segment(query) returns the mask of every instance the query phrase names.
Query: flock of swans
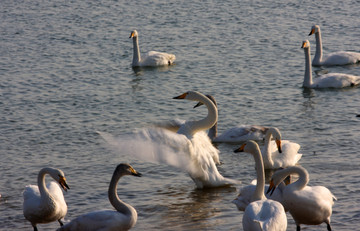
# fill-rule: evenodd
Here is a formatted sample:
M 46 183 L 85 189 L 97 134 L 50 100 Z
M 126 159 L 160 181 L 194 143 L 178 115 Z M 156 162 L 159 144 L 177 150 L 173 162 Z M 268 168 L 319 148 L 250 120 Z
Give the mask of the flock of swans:
M 309 175 L 306 169 L 297 165 L 302 156 L 299 152 L 300 145 L 287 140 L 283 140 L 278 128 L 270 127 L 243 125 L 229 129 L 219 136 L 217 134 L 218 111 L 216 102 L 214 97 L 194 91 L 188 91 L 172 99 L 198 101 L 194 108 L 204 104 L 209 112 L 205 118 L 194 121 L 179 121 L 175 123 L 157 126 L 157 132 L 146 138 L 151 139 L 174 139 L 186 147 L 182 153 L 189 166 L 186 170 L 198 188 L 238 185 L 239 181 L 223 177 L 216 167 L 221 163 L 219 152 L 212 144 L 226 142 L 233 143 L 246 142 L 233 152 L 246 152 L 254 157 L 256 174 L 257 178 L 249 185 L 241 187 L 238 196 L 232 201 L 240 211 L 244 211 L 242 223 L 244 230 L 281 231 L 287 228 L 287 211 L 291 214 L 299 231 L 301 225 L 318 225 L 326 222 L 327 230 L 331 230 L 330 219 L 335 198 L 328 188 L 321 186 L 308 186 Z M 57 230 L 127 230 L 132 228 L 137 220 L 137 212 L 132 206 L 120 200 L 117 191 L 117 184 L 123 175 L 142 176 L 131 165 L 122 163 L 117 166 L 111 179 L 108 191 L 108 198 L 111 204 L 117 210 L 106 210 L 91 212 L 80 216 L 64 225 L 62 221 L 67 212 L 67 206 L 61 188 L 65 191 L 69 190 L 64 174 L 61 170 L 52 168 L 42 168 L 38 175 L 38 184 L 26 186 L 23 195 L 24 199 L 23 208 L 24 216 L 37 231 L 37 224 L 59 221 L 61 227 Z M 308 40 L 303 42 L 302 47 L 305 52 L 305 73 L 303 87 L 310 88 L 339 88 L 353 86 L 360 84 L 360 77 L 351 75 L 331 73 L 312 79 L 311 66 L 327 65 L 325 66 L 352 64 L 360 61 L 360 53 L 350 52 L 335 52 L 323 58 L 320 26 L 314 25 L 309 35 L 315 34 L 316 40 L 316 53 L 311 65 L 310 54 L 310 44 Z M 151 51 L 141 58 L 138 39 L 138 34 L 134 29 L 129 37 L 133 39 L 134 49 L 132 67 L 148 66 L 172 65 L 175 60 L 175 55 Z M 265 171 L 269 169 L 276 170 L 272 176 L 269 185 L 265 185 Z M 52 182 L 45 186 L 45 175 L 49 175 L 58 183 Z M 264 140 L 265 144 L 262 151 L 254 140 Z M 289 177 L 293 174 L 298 175 L 298 180 L 291 183 Z M 108 136 L 100 133 L 106 141 L 111 140 Z

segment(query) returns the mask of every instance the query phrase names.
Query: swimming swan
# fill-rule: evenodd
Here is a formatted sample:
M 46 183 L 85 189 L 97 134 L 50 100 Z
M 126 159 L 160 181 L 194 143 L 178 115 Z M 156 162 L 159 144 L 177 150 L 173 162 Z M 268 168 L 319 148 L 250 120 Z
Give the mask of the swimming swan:
M 173 64 L 176 58 L 175 55 L 161 52 L 151 51 L 142 57 L 141 57 L 138 39 L 138 33 L 136 30 L 132 31 L 129 38 L 133 38 L 133 56 L 132 67 L 149 66 L 154 66 L 152 67 L 158 66 L 169 65 Z
M 135 224 L 137 220 L 137 213 L 135 209 L 130 205 L 125 203 L 119 199 L 117 192 L 117 185 L 120 178 L 125 175 L 130 175 L 140 177 L 141 173 L 137 172 L 133 167 L 128 164 L 121 163 L 117 166 L 114 172 L 109 186 L 108 193 L 109 200 L 110 202 L 116 210 L 103 210 L 91 212 L 80 216 L 73 220 L 69 223 L 58 229 L 58 231 L 79 231 L 84 230 L 89 231 L 104 230 L 102 231 L 119 230 L 128 230 L 132 228 Z
M 246 208 L 244 213 L 242 222 L 244 230 L 261 231 L 285 231 L 287 227 L 287 219 L 284 208 L 282 204 L 276 201 L 266 198 L 264 194 L 265 184 L 265 176 L 262 158 L 258 144 L 253 141 L 248 141 L 235 151 L 240 152 L 246 152 L 252 154 L 254 158 L 256 164 L 257 180 L 256 188 L 254 193 L 251 198 L 251 202 Z
M 351 87 L 360 84 L 360 76 L 351 75 L 338 73 L 331 73 L 323 75 L 320 76 L 314 79 L 312 77 L 311 63 L 310 56 L 310 43 L 308 40 L 304 40 L 302 44 L 302 48 L 304 49 L 305 57 L 305 72 L 303 84 L 303 87 L 308 88 L 336 88 Z
M 324 222 L 327 224 L 328 231 L 331 231 L 330 220 L 332 212 L 332 207 L 336 199 L 329 189 L 323 186 L 307 186 L 309 179 L 309 174 L 305 168 L 298 166 L 293 166 L 276 172 L 275 172 L 270 182 L 269 192 L 273 191 L 284 178 L 291 174 L 295 174 L 299 175 L 299 179 L 295 182 L 286 186 L 283 192 L 283 204 L 288 208 L 290 213 L 295 221 L 297 227 L 297 231 L 300 231 L 300 224 L 313 225 L 318 225 Z
M 295 165 L 301 158 L 303 154 L 299 154 L 298 151 L 300 149 L 300 145 L 296 143 L 286 140 L 281 140 L 281 134 L 278 128 L 270 127 L 266 133 L 264 147 L 262 151 L 262 156 L 264 163 L 265 169 L 277 169 Z M 276 141 L 271 141 L 272 136 Z
M 315 56 L 312 62 L 313 67 L 314 66 L 318 66 L 325 65 L 323 66 L 341 65 L 354 64 L 360 62 L 360 53 L 354 52 L 341 51 L 337 52 L 331 53 L 323 57 L 322 48 L 322 43 L 320 27 L 318 25 L 314 25 L 311 29 L 309 36 L 313 34 L 315 34 L 316 42 L 316 51 Z
M 228 129 L 218 136 L 217 134 L 218 128 L 217 130 L 218 124 L 217 122 L 209 129 L 208 134 L 209 138 L 215 143 L 237 143 L 249 140 L 263 140 L 265 134 L 268 128 L 268 127 L 261 126 L 255 125 L 241 125 Z M 217 108 L 217 104 L 215 98 L 211 95 L 206 95 L 215 105 Z M 194 106 L 194 108 L 198 107 L 202 105 L 204 105 L 200 102 Z
M 197 133 L 210 128 L 217 122 L 218 116 L 217 109 L 213 102 L 204 95 L 195 91 L 190 91 L 173 98 L 176 99 L 183 99 L 195 101 L 198 101 L 206 105 L 209 114 L 203 119 L 196 121 L 187 121 L 181 125 L 176 134 L 184 135 L 187 139 L 190 152 L 191 165 L 190 169 L 194 169 L 189 174 L 196 184 L 198 188 L 209 187 L 215 187 L 233 184 L 236 184 L 237 182 L 223 177 L 217 170 L 216 163 L 220 163 L 219 158 L 218 151 L 215 152 L 216 148 L 214 148 L 209 138 L 200 140 L 197 139 Z
M 47 223 L 55 221 L 59 222 L 62 227 L 63 224 L 61 220 L 65 217 L 67 211 L 67 207 L 62 191 L 59 186 L 60 185 L 66 192 L 69 187 L 66 182 L 66 179 L 63 172 L 59 169 L 51 168 L 42 168 L 39 172 L 37 181 L 39 185 L 30 185 L 26 186 L 23 195 L 24 200 L 23 205 L 23 213 L 25 218 L 30 221 L 35 231 L 37 231 L 37 224 L 42 223 Z M 49 174 L 58 184 L 52 181 L 45 186 L 45 174 Z

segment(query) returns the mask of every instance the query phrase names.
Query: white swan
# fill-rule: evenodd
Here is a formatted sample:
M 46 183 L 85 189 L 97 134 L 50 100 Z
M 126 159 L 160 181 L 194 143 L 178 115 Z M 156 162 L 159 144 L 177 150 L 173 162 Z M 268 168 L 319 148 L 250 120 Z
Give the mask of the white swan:
M 262 158 L 258 144 L 253 141 L 248 141 L 235 151 L 243 151 L 252 154 L 254 158 L 256 164 L 257 182 L 255 191 L 251 198 L 251 202 L 246 208 L 244 213 L 242 222 L 244 230 L 261 231 L 285 231 L 287 227 L 287 219 L 284 208 L 282 204 L 276 201 L 266 198 L 264 194 L 265 184 L 265 176 L 263 163 Z
M 313 34 L 315 34 L 316 42 L 316 52 L 313 60 L 312 63 L 313 66 L 322 66 L 320 65 L 326 66 L 341 65 L 354 64 L 360 62 L 360 53 L 356 52 L 352 52 L 342 51 L 331 53 L 323 57 L 322 47 L 322 43 L 320 27 L 318 25 L 314 25 L 311 29 L 309 36 Z
M 57 221 L 62 225 L 64 224 L 61 221 L 65 216 L 67 212 L 67 207 L 62 191 L 59 186 L 59 185 L 66 191 L 69 189 L 64 174 L 61 170 L 52 168 L 42 168 L 39 173 L 37 181 L 39 185 L 30 185 L 26 186 L 23 195 L 24 199 L 23 206 L 23 213 L 25 218 L 30 221 L 35 231 L 37 230 L 37 224 L 42 223 L 47 223 Z M 52 181 L 45 187 L 45 175 L 49 174 L 58 184 Z
M 120 178 L 125 175 L 131 175 L 139 177 L 142 175 L 135 170 L 131 165 L 122 163 L 117 166 L 114 172 L 109 186 L 108 193 L 109 200 L 110 202 L 116 210 L 103 210 L 91 212 L 80 216 L 58 229 L 58 231 L 74 231 L 81 230 L 92 231 L 101 230 L 105 231 L 116 230 L 128 230 L 132 228 L 135 224 L 137 220 L 137 213 L 135 209 L 130 205 L 125 203 L 119 199 L 117 192 L 117 185 Z
M 255 125 L 241 125 L 228 129 L 218 136 L 218 124 L 217 122 L 209 129 L 208 134 L 209 138 L 215 143 L 237 143 L 249 140 L 263 140 L 263 139 L 268 128 L 268 127 L 261 126 Z M 216 107 L 217 105 L 215 98 L 211 95 L 205 95 L 214 103 Z M 202 105 L 204 105 L 200 102 L 193 107 L 195 108 Z
M 278 184 L 286 177 L 291 174 L 295 174 L 299 175 L 299 179 L 295 182 L 286 186 L 283 192 L 283 203 L 289 210 L 297 226 L 297 231 L 300 231 L 300 224 L 313 225 L 318 225 L 325 222 L 329 231 L 331 230 L 330 219 L 332 212 L 332 207 L 334 203 L 334 199 L 336 199 L 329 189 L 323 186 L 307 186 L 309 179 L 309 174 L 305 168 L 298 166 L 293 166 L 276 172 L 275 171 L 270 183 L 269 192 L 275 189 Z
M 207 140 L 197 141 L 197 133 L 209 129 L 217 122 L 218 116 L 217 109 L 213 102 L 204 95 L 195 91 L 190 91 L 173 98 L 176 99 L 185 99 L 194 101 L 198 101 L 206 105 L 208 111 L 208 115 L 204 119 L 196 121 L 187 121 L 181 125 L 177 133 L 186 136 L 189 147 L 191 163 L 193 171 L 189 173 L 191 177 L 199 188 L 208 187 L 217 187 L 237 183 L 237 182 L 223 177 L 218 171 L 216 166 L 216 162 L 220 162 L 219 160 L 218 151 L 214 153 L 214 148 L 209 138 Z
M 298 151 L 300 149 L 300 145 L 296 143 L 286 140 L 281 140 L 281 134 L 278 128 L 272 127 L 268 129 L 265 138 L 265 143 L 264 147 L 262 151 L 262 155 L 265 169 L 277 169 L 295 165 L 301 158 L 303 154 L 299 154 Z M 273 136 L 276 142 L 270 141 Z
M 319 76 L 318 78 L 313 79 L 312 76 L 311 64 L 310 55 L 310 43 L 308 40 L 304 40 L 302 44 L 302 48 L 304 49 L 305 57 L 305 72 L 303 84 L 303 87 L 310 88 L 336 88 L 351 87 L 360 84 L 360 76 L 351 75 L 338 73 L 331 73 Z
M 169 65 L 173 64 L 176 58 L 175 55 L 161 52 L 151 51 L 146 54 L 142 57 L 141 57 L 138 39 L 138 33 L 135 29 L 133 32 L 132 30 L 130 37 L 128 37 L 133 39 L 133 58 L 132 65 L 133 67 L 148 66 L 158 66 Z

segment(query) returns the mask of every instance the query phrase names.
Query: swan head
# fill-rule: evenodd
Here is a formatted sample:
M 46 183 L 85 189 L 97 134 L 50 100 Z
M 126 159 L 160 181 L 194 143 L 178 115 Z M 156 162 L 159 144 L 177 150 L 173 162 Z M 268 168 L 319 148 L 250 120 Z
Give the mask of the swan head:
M 58 182 L 61 187 L 65 191 L 67 191 L 67 189 L 70 189 L 68 185 L 67 184 L 65 176 L 63 172 L 59 169 L 52 168 L 48 168 L 48 171 L 47 171 L 52 178 L 57 182 Z
M 215 98 L 211 95 L 206 95 L 206 97 L 207 97 L 213 102 L 216 107 L 217 107 L 217 104 Z M 198 102 L 194 107 L 194 108 L 204 105 L 202 102 Z
M 125 163 L 122 163 L 120 164 L 116 167 L 114 175 L 115 174 L 117 174 L 121 176 L 126 175 L 130 175 L 140 177 L 143 175 L 137 171 L 129 164 Z
M 301 48 L 306 49 L 306 48 L 310 48 L 310 42 L 308 40 L 304 40 L 302 43 L 302 44 Z
M 313 25 L 309 34 L 309 36 L 313 34 L 321 32 L 320 31 L 320 27 L 317 25 Z
M 272 127 L 268 129 L 267 133 L 268 134 L 266 135 L 271 134 L 272 136 L 275 140 L 275 142 L 277 146 L 279 153 L 282 153 L 281 142 L 281 134 L 278 128 L 274 127 Z
M 135 30 L 134 29 L 131 33 L 129 38 L 131 38 L 138 37 L 138 32 Z
M 284 182 L 285 185 L 287 185 L 291 184 L 291 174 L 284 175 L 284 172 L 282 171 L 287 170 L 283 168 L 279 168 L 272 176 L 270 182 L 269 187 L 266 193 L 266 194 L 270 193 L 270 197 L 272 195 L 278 185 L 282 182 Z
M 200 93 L 195 91 L 190 91 L 186 92 L 178 96 L 172 98 L 175 99 L 185 99 L 189 100 L 198 101 L 199 96 L 204 96 Z
M 235 153 L 240 152 L 244 152 L 253 154 L 257 152 L 261 153 L 260 152 L 260 150 L 258 144 L 254 141 L 250 140 L 240 146 L 238 149 L 234 150 Z

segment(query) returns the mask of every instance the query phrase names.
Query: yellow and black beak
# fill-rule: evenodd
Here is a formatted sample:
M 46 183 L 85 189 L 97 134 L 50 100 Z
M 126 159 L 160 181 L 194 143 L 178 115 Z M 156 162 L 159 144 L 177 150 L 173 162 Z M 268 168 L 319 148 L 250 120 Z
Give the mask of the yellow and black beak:
M 238 149 L 234 150 L 235 153 L 240 152 L 244 152 L 244 150 L 246 143 L 245 143 L 241 145 Z
M 135 170 L 136 169 L 131 168 L 130 171 L 131 171 L 131 175 L 135 176 L 140 177 L 143 175 Z
M 281 140 L 276 139 L 276 142 L 275 140 L 279 153 L 282 153 L 281 142 Z
M 60 176 L 59 183 L 61 187 L 62 187 L 64 191 L 67 191 L 67 189 L 70 189 L 68 185 L 67 186 L 66 178 L 62 176 Z
M 129 38 L 133 38 L 134 36 L 134 32 L 131 32 L 130 36 L 129 37 Z
M 305 40 L 302 44 L 301 48 L 306 48 L 307 46 L 307 44 Z
M 270 183 L 269 187 L 266 193 L 267 195 L 270 191 L 270 197 L 272 195 L 276 188 L 276 186 L 274 184 L 273 180 L 271 180 Z
M 310 31 L 309 36 L 315 33 L 315 28 L 314 28 Z
M 186 97 L 188 93 L 185 93 L 176 97 L 173 97 L 173 99 L 185 99 L 185 97 Z

